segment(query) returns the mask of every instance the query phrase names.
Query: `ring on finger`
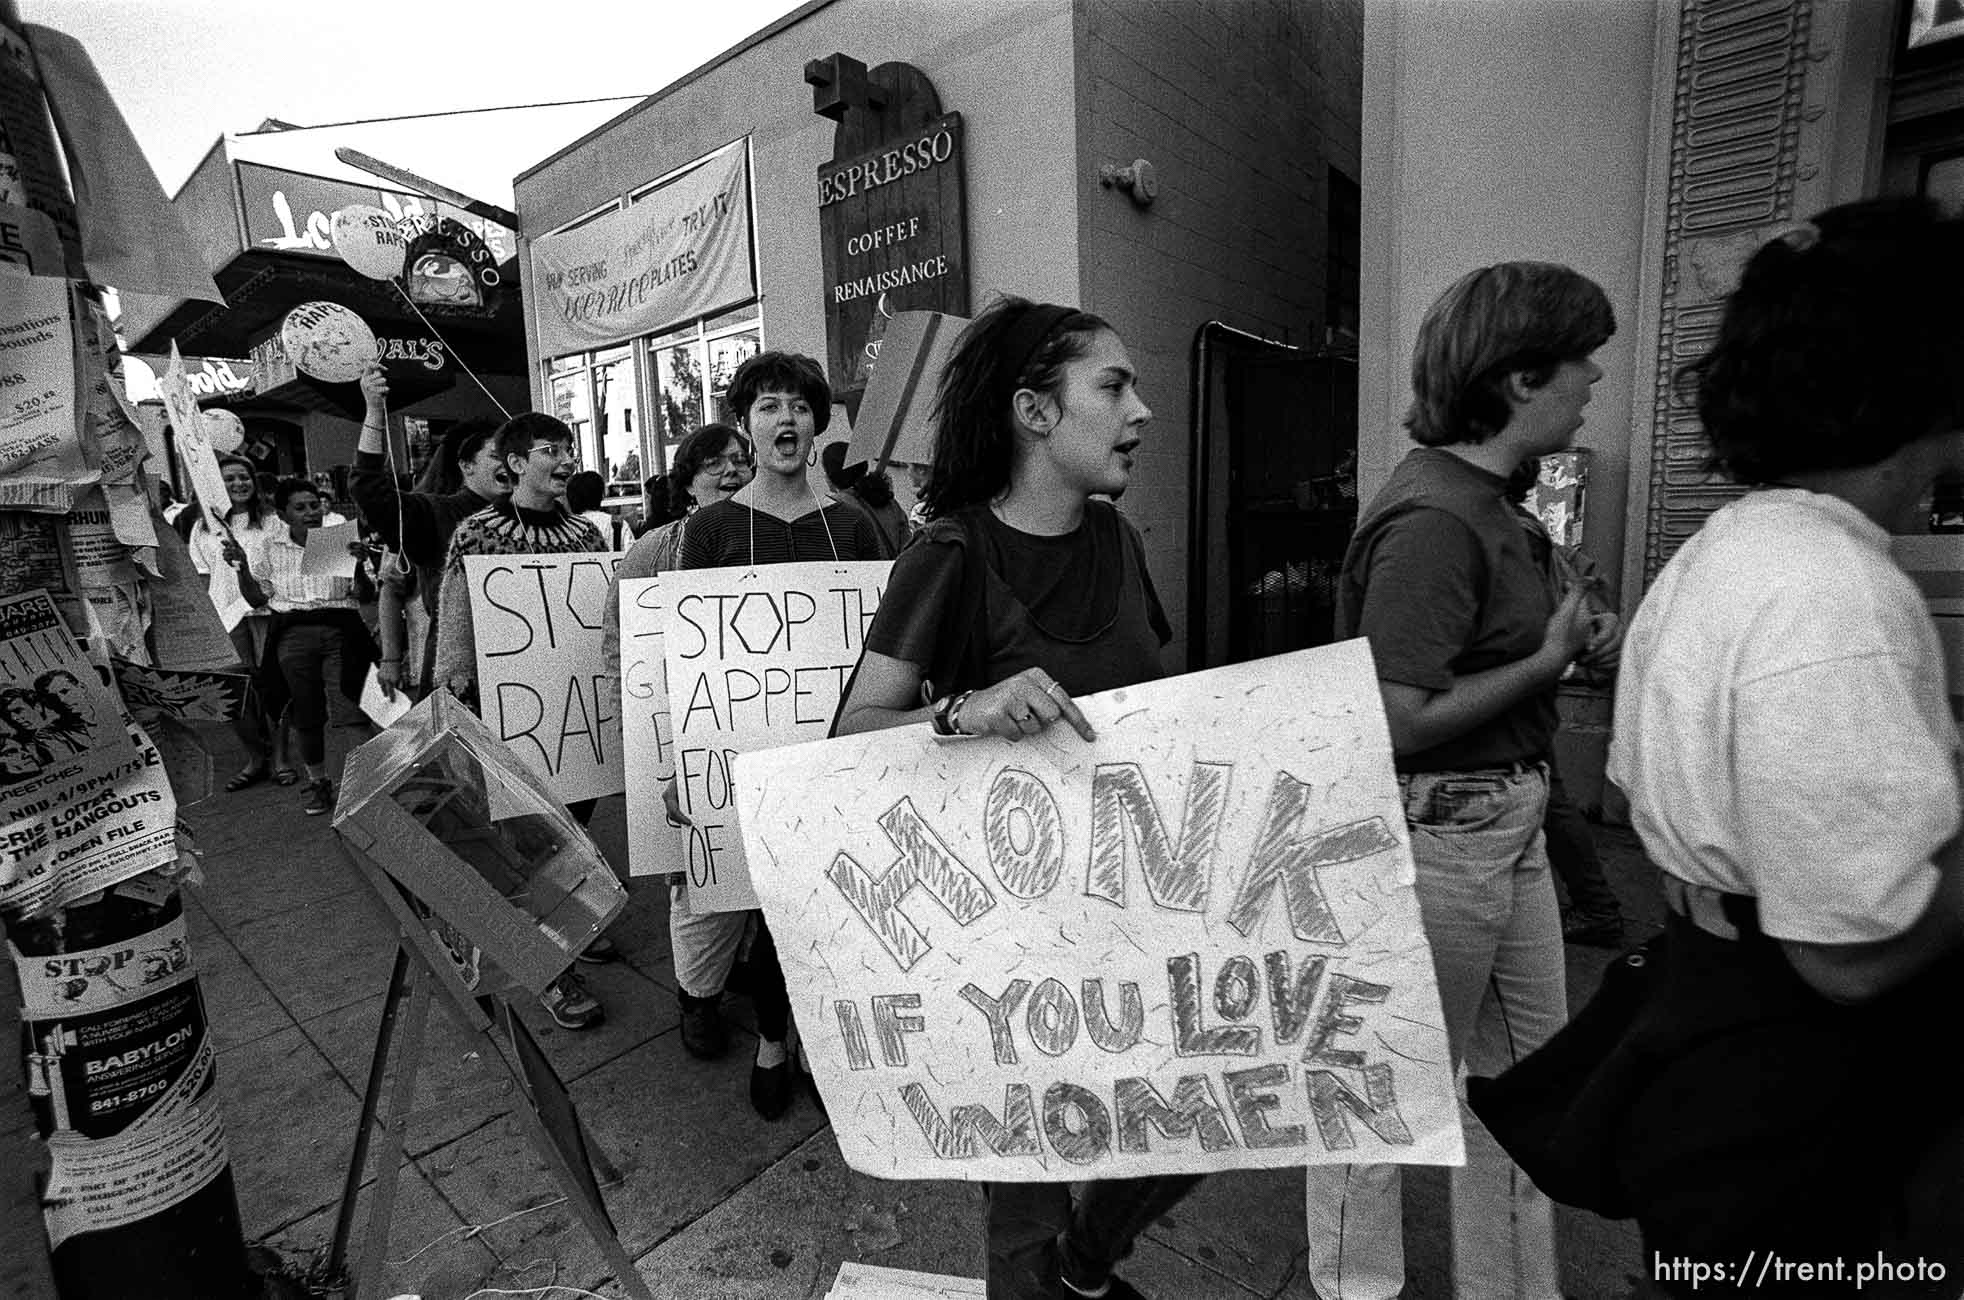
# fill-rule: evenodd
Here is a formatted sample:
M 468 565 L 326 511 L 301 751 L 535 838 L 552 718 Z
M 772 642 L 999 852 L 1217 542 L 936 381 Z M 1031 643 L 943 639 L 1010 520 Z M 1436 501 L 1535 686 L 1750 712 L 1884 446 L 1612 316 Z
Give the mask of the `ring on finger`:
M 1062 689 L 1060 684 L 1053 680 L 1043 687 L 1044 693 L 1056 699 L 1056 693 Z

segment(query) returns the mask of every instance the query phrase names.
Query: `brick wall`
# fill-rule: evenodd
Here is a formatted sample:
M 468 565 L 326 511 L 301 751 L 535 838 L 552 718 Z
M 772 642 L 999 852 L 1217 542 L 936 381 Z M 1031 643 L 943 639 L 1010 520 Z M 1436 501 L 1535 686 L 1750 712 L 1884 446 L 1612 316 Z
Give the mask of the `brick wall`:
M 1187 608 L 1187 527 L 1190 468 L 1189 374 L 1194 333 L 1209 319 L 1292 344 L 1317 345 L 1323 338 L 1328 167 L 1358 177 L 1363 0 L 1075 0 L 1079 243 L 1082 305 L 1112 321 L 1127 342 L 1154 416 L 1124 508 L 1144 534 L 1154 577 L 1174 623 L 1176 652 L 1183 654 Z M 1148 209 L 1098 181 L 1100 163 L 1130 164 L 1137 157 L 1155 164 L 1159 195 Z

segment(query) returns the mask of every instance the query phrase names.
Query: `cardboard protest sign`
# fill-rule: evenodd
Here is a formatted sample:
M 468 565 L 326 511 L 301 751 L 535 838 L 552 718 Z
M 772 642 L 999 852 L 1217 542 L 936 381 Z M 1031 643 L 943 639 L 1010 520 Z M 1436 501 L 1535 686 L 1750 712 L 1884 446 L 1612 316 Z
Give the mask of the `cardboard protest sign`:
M 863 645 L 891 566 L 890 561 L 850 561 L 677 571 L 659 576 L 675 767 L 681 806 L 692 824 L 686 860 L 693 912 L 739 911 L 758 906 L 749 877 L 745 842 L 738 836 L 732 760 L 738 755 L 824 737 Z
M 687 869 L 690 831 L 670 824 L 662 794 L 675 775 L 675 756 L 662 634 L 662 608 L 658 577 L 622 580 L 619 595 L 621 711 L 630 876 L 658 875 Z
M 623 791 L 618 685 L 606 668 L 602 640 L 608 592 L 619 554 L 463 556 L 474 632 L 481 716 L 492 733 L 526 761 L 562 802 L 573 802 Z
M 846 1162 L 878 1177 L 1058 1181 L 1325 1163 L 1456 1163 L 1463 1159 L 1452 1071 L 1382 708 L 1366 643 L 1354 641 L 1088 697 L 1079 702 L 1099 734 L 1089 745 L 1061 726 L 1022 742 L 935 739 L 925 725 L 743 756 L 735 762 L 738 818 L 799 1021 Z
M 208 441 L 204 421 L 174 340 L 169 363 L 159 382 L 159 389 L 169 417 L 173 434 L 196 500 L 208 528 L 215 534 L 223 535 L 226 531 L 224 521 L 231 504 L 214 449 Z
M 870 462 L 877 471 L 891 461 L 906 464 L 932 463 L 934 438 L 933 407 L 941 374 L 969 320 L 927 310 L 895 312 L 881 339 L 848 444 L 846 465 Z

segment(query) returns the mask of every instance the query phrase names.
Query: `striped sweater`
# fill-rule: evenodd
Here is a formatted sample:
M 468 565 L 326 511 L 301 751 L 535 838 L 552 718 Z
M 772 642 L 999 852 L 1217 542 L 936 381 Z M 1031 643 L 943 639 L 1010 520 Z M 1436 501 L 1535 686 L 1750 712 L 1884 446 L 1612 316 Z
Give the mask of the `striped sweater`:
M 433 684 L 469 684 L 458 693 L 475 704 L 476 680 L 476 651 L 468 588 L 462 572 L 466 555 L 526 555 L 598 552 L 607 549 L 599 533 L 591 524 L 559 507 L 547 512 L 518 507 L 508 499 L 493 504 L 464 519 L 452 534 L 446 555 L 438 604 Z

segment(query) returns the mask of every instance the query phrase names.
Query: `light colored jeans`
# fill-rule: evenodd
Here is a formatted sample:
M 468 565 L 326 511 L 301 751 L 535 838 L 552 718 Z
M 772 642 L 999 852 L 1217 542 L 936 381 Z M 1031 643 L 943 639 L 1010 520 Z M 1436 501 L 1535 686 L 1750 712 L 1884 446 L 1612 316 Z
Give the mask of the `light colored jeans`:
M 698 913 L 689 910 L 687 883 L 678 883 L 671 888 L 670 931 L 677 983 L 681 991 L 695 998 L 712 997 L 723 992 L 753 914 L 749 911 Z
M 1548 786 L 1545 768 L 1400 776 L 1416 869 L 1416 892 L 1434 961 L 1454 1069 L 1490 1077 L 1547 1041 L 1567 1020 L 1563 942 L 1542 829 Z M 1458 1300 L 1560 1300 L 1551 1204 L 1499 1147 L 1461 1100 L 1468 1163 L 1451 1174 L 1451 1205 L 1454 1293 Z M 1329 1165 L 1306 1171 L 1309 1281 L 1322 1300 L 1393 1300 L 1404 1288 L 1400 1169 L 1392 1165 Z

